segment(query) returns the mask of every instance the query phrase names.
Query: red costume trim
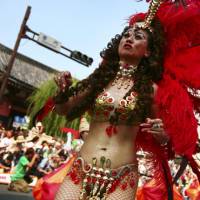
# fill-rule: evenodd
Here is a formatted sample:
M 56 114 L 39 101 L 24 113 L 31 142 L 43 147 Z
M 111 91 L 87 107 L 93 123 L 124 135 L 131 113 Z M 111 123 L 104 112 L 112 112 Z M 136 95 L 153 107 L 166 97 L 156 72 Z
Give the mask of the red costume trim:
M 55 106 L 55 104 L 52 97 L 49 97 L 47 101 L 45 103 L 43 107 L 36 113 L 34 119 L 33 117 L 33 122 L 38 121 L 42 121 L 52 110 L 53 112 L 53 110 Z

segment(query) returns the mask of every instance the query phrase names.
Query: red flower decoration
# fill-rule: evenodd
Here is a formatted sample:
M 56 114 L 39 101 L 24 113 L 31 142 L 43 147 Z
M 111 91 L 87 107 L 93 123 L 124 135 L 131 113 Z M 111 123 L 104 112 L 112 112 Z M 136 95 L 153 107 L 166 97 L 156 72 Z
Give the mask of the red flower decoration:
M 113 103 L 114 102 L 114 98 L 113 97 L 109 97 L 106 101 L 109 103 Z
M 129 185 L 130 183 L 130 187 L 133 188 L 135 186 L 135 182 L 134 179 L 131 179 Z
M 131 97 L 133 97 L 133 98 L 139 95 L 135 92 L 131 92 Z
M 132 101 L 133 99 L 133 97 L 131 96 L 127 96 L 126 99 L 128 101 Z
M 120 186 L 122 190 L 126 190 L 128 185 L 127 183 L 124 183 Z
M 107 92 L 104 92 L 103 95 L 105 97 L 107 97 L 111 95 Z
M 126 106 L 127 105 L 127 101 L 123 99 L 119 101 L 121 102 L 119 103 L 121 107 L 122 106 Z

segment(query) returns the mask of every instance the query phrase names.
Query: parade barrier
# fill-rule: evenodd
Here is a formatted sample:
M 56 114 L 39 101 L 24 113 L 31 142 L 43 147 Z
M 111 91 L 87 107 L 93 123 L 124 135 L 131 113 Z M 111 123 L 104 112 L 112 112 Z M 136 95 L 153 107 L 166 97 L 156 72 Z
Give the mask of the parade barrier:
M 10 176 L 12 175 L 9 173 L 0 173 L 0 184 L 9 184 L 11 181 Z M 29 186 L 34 187 L 35 186 L 38 179 L 37 177 L 33 177 L 33 181 L 29 184 Z

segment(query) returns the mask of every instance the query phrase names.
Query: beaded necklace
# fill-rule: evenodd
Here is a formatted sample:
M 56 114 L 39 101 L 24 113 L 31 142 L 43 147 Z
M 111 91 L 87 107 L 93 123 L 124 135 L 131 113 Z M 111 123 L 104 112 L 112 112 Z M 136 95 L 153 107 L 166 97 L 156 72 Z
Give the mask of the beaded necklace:
M 116 77 L 112 84 L 112 86 L 116 85 L 117 83 L 118 87 L 116 88 L 121 89 L 121 87 L 125 87 L 123 88 L 126 89 L 129 87 L 132 80 L 131 78 L 137 69 L 137 65 L 120 65 L 119 70 L 117 73 Z

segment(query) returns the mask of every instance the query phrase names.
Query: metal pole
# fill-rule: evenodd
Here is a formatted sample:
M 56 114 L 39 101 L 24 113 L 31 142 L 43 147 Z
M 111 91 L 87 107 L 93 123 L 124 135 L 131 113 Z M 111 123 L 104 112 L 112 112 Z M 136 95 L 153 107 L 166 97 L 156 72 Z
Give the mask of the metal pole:
M 11 70 L 15 59 L 20 42 L 20 41 L 22 37 L 25 33 L 25 27 L 28 19 L 30 15 L 31 9 L 31 8 L 32 7 L 28 6 L 21 25 L 20 30 L 18 34 L 17 41 L 16 39 L 15 45 L 10 58 L 9 62 L 7 66 L 4 74 L 2 80 L 0 91 L 0 102 L 2 101 L 4 92 L 6 87 Z

